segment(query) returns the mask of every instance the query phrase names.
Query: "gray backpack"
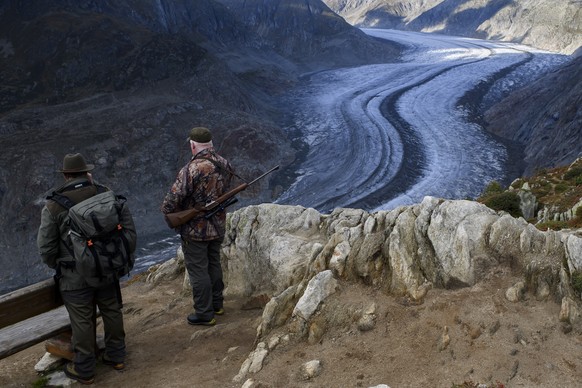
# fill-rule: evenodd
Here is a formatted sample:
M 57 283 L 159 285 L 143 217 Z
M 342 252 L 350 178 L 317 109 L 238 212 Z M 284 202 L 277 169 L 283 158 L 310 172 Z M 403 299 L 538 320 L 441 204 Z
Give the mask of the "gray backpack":
M 117 281 L 121 277 L 128 274 L 133 267 L 135 260 L 134 254 L 136 238 L 135 229 L 131 215 L 125 206 L 126 198 L 119 195 L 115 195 L 113 191 L 106 191 L 95 195 L 77 204 L 73 204 L 69 198 L 63 195 L 57 194 L 51 198 L 68 210 L 70 231 L 68 236 L 71 248 L 71 253 L 75 260 L 75 268 L 84 278 L 90 286 L 96 287 Z

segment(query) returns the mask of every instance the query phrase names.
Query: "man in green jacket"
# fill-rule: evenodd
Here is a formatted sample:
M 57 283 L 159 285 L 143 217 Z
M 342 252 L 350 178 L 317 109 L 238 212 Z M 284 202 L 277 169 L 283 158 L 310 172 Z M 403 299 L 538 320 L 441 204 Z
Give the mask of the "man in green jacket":
M 56 277 L 61 295 L 71 321 L 74 356 L 73 363 L 67 364 L 64 370 L 68 377 L 85 384 L 93 384 L 96 360 L 95 337 L 95 305 L 98 306 L 103 320 L 106 346 L 102 361 L 117 370 L 124 370 L 126 353 L 125 344 L 125 336 L 120 299 L 119 281 L 108 283 L 98 287 L 91 287 L 76 269 L 69 237 L 68 209 L 49 198 L 41 213 L 41 224 L 38 231 L 37 242 L 42 261 L 56 271 Z M 107 191 L 105 187 L 94 184 L 90 172 L 95 166 L 86 163 L 82 154 L 67 154 L 63 161 L 63 168 L 58 171 L 63 174 L 65 181 L 55 192 L 64 195 L 76 204 L 97 194 L 98 190 Z M 130 246 L 132 254 L 135 250 L 136 234 L 132 218 L 128 208 L 124 206 L 123 215 L 124 225 L 132 239 Z

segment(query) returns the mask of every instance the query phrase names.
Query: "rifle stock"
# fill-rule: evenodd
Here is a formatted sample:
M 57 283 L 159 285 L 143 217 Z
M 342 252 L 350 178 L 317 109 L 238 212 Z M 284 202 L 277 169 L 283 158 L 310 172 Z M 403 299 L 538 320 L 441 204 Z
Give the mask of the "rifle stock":
M 175 228 L 183 224 L 188 222 L 197 216 L 217 209 L 220 205 L 226 202 L 240 192 L 245 190 L 249 186 L 270 173 L 278 169 L 280 165 L 277 165 L 249 183 L 244 183 L 222 195 L 218 198 L 202 207 L 197 207 L 180 211 L 179 212 L 169 213 L 164 215 L 164 219 L 170 228 Z M 231 201 L 227 206 L 236 202 L 237 201 Z
M 164 219 L 170 228 L 175 228 L 191 220 L 197 215 L 203 211 L 201 210 L 193 208 L 192 209 L 188 209 L 181 211 L 173 213 L 169 213 L 164 215 Z

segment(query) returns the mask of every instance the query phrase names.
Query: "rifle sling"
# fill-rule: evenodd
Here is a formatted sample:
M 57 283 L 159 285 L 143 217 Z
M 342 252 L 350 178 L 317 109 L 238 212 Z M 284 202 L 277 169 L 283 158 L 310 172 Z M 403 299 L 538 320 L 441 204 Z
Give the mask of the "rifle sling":
M 212 163 L 218 170 L 222 172 L 226 172 L 238 178 L 244 182 L 247 182 L 231 170 L 226 167 L 217 161 L 213 159 L 197 155 L 192 158 L 192 160 L 200 159 L 208 161 Z M 208 219 L 220 210 L 216 208 L 212 209 L 205 209 L 204 206 L 200 207 L 194 205 L 194 209 L 198 210 L 202 212 L 206 212 L 209 217 L 204 217 Z M 220 203 L 217 207 L 220 208 Z
M 233 171 L 227 168 L 220 163 L 210 158 L 200 156 L 196 155 L 192 160 L 199 159 L 207 160 L 216 166 L 218 170 L 227 172 L 241 180 L 241 181 L 245 182 L 247 182 L 243 179 Z

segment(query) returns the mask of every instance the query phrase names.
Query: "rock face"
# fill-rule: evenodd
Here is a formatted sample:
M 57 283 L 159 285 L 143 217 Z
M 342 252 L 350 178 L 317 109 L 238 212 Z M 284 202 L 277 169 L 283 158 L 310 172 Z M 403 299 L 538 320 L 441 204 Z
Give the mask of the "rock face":
M 554 2 L 542 0 L 495 1 L 483 0 L 455 0 L 447 1 L 437 0 L 415 1 L 391 0 L 323 0 L 326 4 L 353 25 L 361 27 L 373 27 L 438 33 L 517 42 L 548 50 L 571 54 L 582 45 L 582 8 L 580 2 L 563 0 Z
M 518 141 L 525 145 L 525 159 L 527 167 L 524 175 L 531 175 L 538 169 L 567 165 L 582 155 L 582 68 L 582 56 L 575 58 L 569 63 L 557 71 L 541 78 L 532 84 L 513 93 L 487 111 L 484 117 L 487 122 L 487 129 L 491 132 L 503 137 Z
M 370 213 L 353 209 L 338 209 L 329 215 L 321 215 L 313 209 L 275 205 L 250 206 L 233 213 L 229 218 L 228 230 L 223 250 L 226 273 L 227 295 L 250 297 L 267 294 L 273 297 L 271 309 L 273 316 L 268 318 L 264 329 L 281 320 L 277 313 L 290 314 L 307 320 L 317 306 L 307 304 L 323 300 L 334 288 L 332 278 L 364 283 L 391 294 L 406 296 L 420 302 L 431 288 L 453 288 L 473 286 L 495 267 L 504 266 L 525 274 L 523 290 L 541 298 L 551 298 L 557 301 L 567 298 L 576 298 L 570 279 L 571 274 L 582 272 L 582 237 L 560 232 L 541 232 L 522 218 L 517 219 L 505 214 L 499 214 L 483 205 L 470 201 L 448 201 L 426 196 L 422 203 L 385 212 Z M 297 303 L 293 309 L 285 305 L 291 300 Z M 306 292 L 312 296 L 304 299 Z
M 278 94 L 293 84 L 300 73 L 342 64 L 339 56 L 326 60 L 327 52 L 364 44 L 388 48 L 365 36 L 337 17 L 329 24 L 327 7 L 314 0 L 307 9 L 302 1 L 280 1 L 280 7 L 294 8 L 294 22 L 283 33 L 275 32 L 282 14 L 272 13 L 269 2 L 255 4 L 257 13 L 263 15 L 260 32 L 253 30 L 221 3 L 209 0 L 183 2 L 172 0 L 84 1 L 53 0 L 40 2 L 3 1 L 0 7 L 0 138 L 2 145 L 0 160 L 0 228 L 6 232 L 0 235 L 2 287 L 11 288 L 34 282 L 52 275 L 39 262 L 35 241 L 43 201 L 49 190 L 62 182 L 59 170 L 64 154 L 81 151 L 90 163 L 96 164 L 94 179 L 127 196 L 141 236 L 140 246 L 169 234 L 158 209 L 178 170 L 190 157 L 185 138 L 192 125 L 205 125 L 213 130 L 218 150 L 230 160 L 239 175 L 249 180 L 277 164 L 285 165 L 293 161 L 295 152 L 287 136 L 275 121 L 280 113 L 274 103 Z M 277 174 L 273 174 L 240 195 L 240 205 L 271 201 L 277 193 Z M 345 64 L 364 63 L 373 59 L 371 53 L 365 57 L 348 59 Z M 307 39 L 314 41 L 307 52 L 300 51 Z M 395 52 L 389 50 L 378 57 L 384 60 Z M 306 36 L 298 29 L 312 26 Z
M 361 64 L 363 60 L 368 62 L 385 61 L 392 61 L 394 57 L 398 55 L 398 46 L 389 42 L 371 40 L 361 31 L 352 27 L 345 21 L 331 10 L 320 0 L 295 1 L 277 0 L 250 0 L 246 1 L 232 0 L 218 0 L 229 8 L 242 24 L 255 33 L 260 38 L 256 43 L 264 47 L 268 47 L 286 58 L 290 58 L 294 62 L 315 70 L 337 65 L 347 66 Z

